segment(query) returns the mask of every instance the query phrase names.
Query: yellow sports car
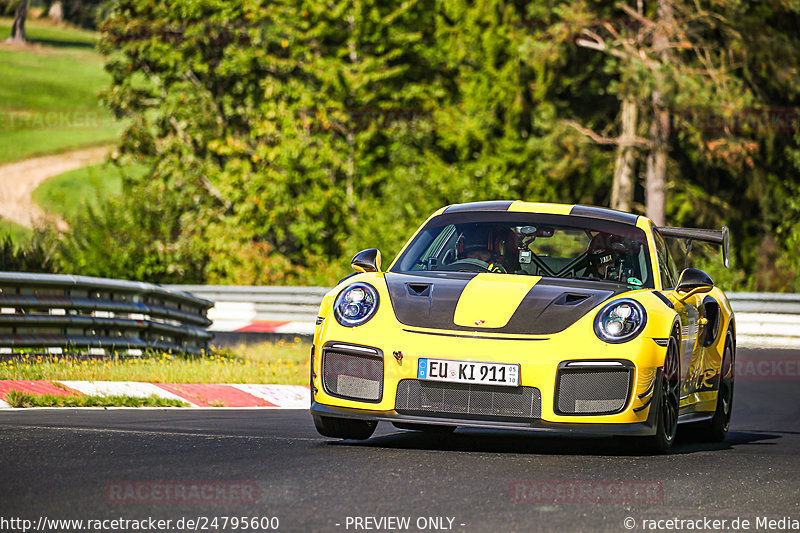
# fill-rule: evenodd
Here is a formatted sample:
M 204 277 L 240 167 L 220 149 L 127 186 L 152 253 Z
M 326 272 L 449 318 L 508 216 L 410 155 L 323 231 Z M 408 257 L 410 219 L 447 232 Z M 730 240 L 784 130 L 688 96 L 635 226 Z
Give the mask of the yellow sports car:
M 717 441 L 725 438 L 730 420 L 734 385 L 735 323 L 727 297 L 704 272 L 689 267 L 679 272 L 664 240 L 702 241 L 722 246 L 726 267 L 729 247 L 728 231 L 657 227 L 645 217 L 602 208 L 514 201 L 492 201 L 452 205 L 436 211 L 415 233 L 386 272 L 381 271 L 379 250 L 372 249 L 357 253 L 351 264 L 356 271 L 327 294 L 321 304 L 311 356 L 311 411 L 317 430 L 324 436 L 347 439 L 369 439 L 379 421 L 389 421 L 399 428 L 426 431 L 451 431 L 457 427 L 500 428 L 572 435 L 635 435 L 653 452 L 666 452 L 671 447 L 679 424 L 692 423 L 701 437 Z

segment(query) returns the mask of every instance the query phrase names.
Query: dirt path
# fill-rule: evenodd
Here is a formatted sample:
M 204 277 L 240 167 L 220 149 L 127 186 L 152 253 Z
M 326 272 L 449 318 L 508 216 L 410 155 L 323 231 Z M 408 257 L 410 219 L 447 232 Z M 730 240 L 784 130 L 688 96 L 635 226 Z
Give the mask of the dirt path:
M 31 228 L 46 221 L 53 221 L 62 229 L 66 227 L 65 223 L 57 217 L 42 210 L 32 199 L 32 193 L 38 185 L 49 178 L 74 169 L 104 161 L 111 148 L 110 146 L 102 146 L 58 154 L 33 158 L 17 162 L 0 165 L 0 217 L 20 225 Z

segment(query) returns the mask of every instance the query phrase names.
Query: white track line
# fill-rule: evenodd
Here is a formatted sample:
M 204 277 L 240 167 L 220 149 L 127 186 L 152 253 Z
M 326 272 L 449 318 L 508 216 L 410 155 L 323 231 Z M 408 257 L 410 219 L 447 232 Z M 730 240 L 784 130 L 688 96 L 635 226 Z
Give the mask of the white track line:
M 61 426 L 15 425 L 14 428 L 72 431 L 103 433 L 137 434 L 152 435 L 157 435 L 161 436 L 166 435 L 174 436 L 231 439 L 262 439 L 290 441 L 317 441 L 324 440 L 324 437 L 316 438 L 287 437 L 260 435 L 232 435 L 169 431 L 147 430 L 111 429 L 103 428 L 88 428 Z

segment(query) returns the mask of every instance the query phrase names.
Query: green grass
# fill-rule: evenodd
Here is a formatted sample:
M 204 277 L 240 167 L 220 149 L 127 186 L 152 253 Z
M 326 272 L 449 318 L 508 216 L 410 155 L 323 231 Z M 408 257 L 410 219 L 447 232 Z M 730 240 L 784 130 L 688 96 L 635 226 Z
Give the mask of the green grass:
M 174 399 L 158 397 L 154 395 L 149 397 L 115 396 L 67 396 L 45 395 L 34 395 L 15 390 L 10 390 L 5 400 L 12 407 L 19 408 L 42 407 L 189 407 L 188 403 Z
M 135 178 L 142 176 L 147 171 L 147 167 L 140 165 L 121 167 L 111 163 L 101 163 L 70 171 L 48 179 L 36 188 L 33 193 L 33 200 L 46 211 L 57 214 L 68 221 L 73 220 L 76 215 L 84 210 L 86 205 L 96 206 L 99 198 L 105 198 L 121 194 L 123 176 Z
M 27 25 L 27 35 L 34 44 L 27 47 L 0 45 L 0 117 L 0 163 L 51 153 L 112 142 L 118 137 L 123 125 L 113 119 L 111 113 L 100 106 L 98 92 L 110 85 L 110 77 L 103 69 L 103 57 L 93 49 L 99 35 L 95 32 L 56 26 L 41 21 L 31 20 Z M 0 42 L 8 38 L 12 22 L 10 18 L 0 18 Z
M 0 380 L 94 380 L 178 383 L 250 383 L 303 385 L 308 384 L 310 344 L 298 340 L 293 342 L 262 343 L 215 351 L 200 357 L 189 357 L 160 354 L 137 358 L 80 359 L 67 356 L 55 358 L 33 355 L 19 355 L 13 359 L 0 362 Z
M 10 235 L 12 240 L 17 246 L 21 243 L 27 243 L 33 236 L 33 230 L 6 220 L 0 218 L 0 242 L 4 241 L 5 236 Z
M 104 145 L 114 141 L 120 133 L 122 127 L 116 126 L 105 126 L 95 129 L 78 131 L 70 128 L 58 129 L 27 130 L 9 131 L 2 126 L 4 119 L 0 117 L 0 164 L 45 155 L 64 152 L 97 145 Z M 0 63 L 3 58 L 0 54 Z M 5 113 L 1 109 L 0 114 Z
M 35 44 L 54 47 L 83 48 L 93 51 L 99 40 L 99 32 L 56 24 L 46 20 L 39 20 L 28 18 L 26 22 L 26 36 L 29 41 Z M 13 18 L 0 17 L 0 39 L 4 40 L 9 37 Z

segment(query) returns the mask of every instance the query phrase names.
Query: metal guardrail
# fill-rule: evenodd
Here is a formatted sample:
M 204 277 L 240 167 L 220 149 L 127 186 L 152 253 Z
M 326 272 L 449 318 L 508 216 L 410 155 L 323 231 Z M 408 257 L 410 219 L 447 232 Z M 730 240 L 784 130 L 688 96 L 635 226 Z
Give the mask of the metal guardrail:
M 214 308 L 209 311 L 209 317 L 215 321 L 211 329 L 222 332 L 233 331 L 254 322 L 265 321 L 288 322 L 295 325 L 294 332 L 309 336 L 322 298 L 330 289 L 323 287 L 297 287 L 203 286 L 173 285 L 168 287 L 189 292 L 195 295 L 215 302 Z M 732 292 L 727 294 L 736 315 L 738 341 L 740 346 L 757 347 L 800 347 L 800 294 Z
M 209 317 L 215 321 L 258 321 L 315 322 L 322 298 L 331 289 L 324 287 L 269 286 L 182 285 L 165 285 L 165 287 L 190 293 L 195 296 L 215 302 L 215 307 L 209 313 Z
M 86 349 L 91 355 L 101 355 L 120 350 L 129 355 L 140 355 L 142 349 L 190 353 L 199 353 L 213 336 L 206 329 L 212 322 L 206 315 L 213 302 L 179 291 L 147 283 L 78 276 L 0 272 L 0 353 L 12 353 L 15 348 L 39 348 L 55 353 Z
M 788 293 L 740 293 L 728 294 L 735 313 L 737 329 L 737 343 L 741 346 L 760 348 L 774 347 L 795 349 L 800 348 L 800 294 Z
M 727 295 L 735 312 L 740 313 L 759 313 L 782 314 L 795 314 L 800 315 L 800 293 L 775 293 L 753 292 L 749 293 L 743 292 L 732 292 Z

